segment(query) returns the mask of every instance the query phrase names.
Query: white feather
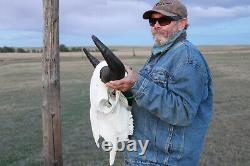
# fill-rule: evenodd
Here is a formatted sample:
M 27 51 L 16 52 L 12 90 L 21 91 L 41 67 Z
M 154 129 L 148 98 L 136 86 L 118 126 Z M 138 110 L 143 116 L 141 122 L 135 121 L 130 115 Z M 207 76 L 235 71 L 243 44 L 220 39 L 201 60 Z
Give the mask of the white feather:
M 105 141 L 112 143 L 112 149 L 110 152 L 110 165 L 113 165 L 117 149 L 118 142 L 128 141 L 128 135 L 133 135 L 133 119 L 132 115 L 130 111 L 132 109 L 128 105 L 127 99 L 124 96 L 120 91 L 115 91 L 115 95 L 112 95 L 112 89 L 108 89 L 105 85 L 100 78 L 100 71 L 102 67 L 107 66 L 107 64 L 105 61 L 101 61 L 96 67 L 92 76 L 90 86 L 90 100 L 91 104 L 90 113 L 90 118 L 92 129 L 93 135 L 95 142 L 98 147 L 100 146 L 98 142 L 100 136 L 104 138 Z

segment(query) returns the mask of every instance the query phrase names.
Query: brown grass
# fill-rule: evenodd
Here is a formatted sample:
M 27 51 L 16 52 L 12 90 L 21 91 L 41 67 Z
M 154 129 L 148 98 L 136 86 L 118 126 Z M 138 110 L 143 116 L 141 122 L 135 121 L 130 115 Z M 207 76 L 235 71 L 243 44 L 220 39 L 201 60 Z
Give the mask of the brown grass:
M 246 166 L 250 165 L 250 122 L 249 124 L 250 114 L 250 46 L 200 46 L 212 70 L 215 90 L 214 109 L 214 115 L 207 136 L 203 154 L 199 165 L 206 166 L 214 165 L 219 166 L 229 165 L 240 166 Z M 42 146 L 41 103 L 42 99 L 41 94 L 41 54 L 27 53 L 25 54 L 0 54 L 0 127 L 0 165 L 7 166 L 26 165 L 33 166 L 42 165 Z M 96 147 L 92 136 L 89 118 L 89 83 L 92 71 L 92 67 L 86 60 L 81 53 L 61 53 L 61 87 L 62 121 L 63 153 L 64 165 L 71 166 L 77 166 L 108 165 L 108 154 L 103 152 Z M 132 48 L 123 47 L 114 53 L 122 57 L 122 61 L 138 70 L 145 62 L 148 55 L 150 55 L 150 48 L 135 47 L 136 58 L 132 56 Z M 119 153 L 115 165 L 118 166 L 122 165 L 122 157 Z M 93 55 L 98 55 L 94 51 Z

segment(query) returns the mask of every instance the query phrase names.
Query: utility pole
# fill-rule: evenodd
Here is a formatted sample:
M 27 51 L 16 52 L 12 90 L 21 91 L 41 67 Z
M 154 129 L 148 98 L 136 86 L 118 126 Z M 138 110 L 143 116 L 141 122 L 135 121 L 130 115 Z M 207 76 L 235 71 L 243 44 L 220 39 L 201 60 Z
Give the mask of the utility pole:
M 63 166 L 62 152 L 61 133 L 61 125 L 60 110 L 61 106 L 60 103 L 60 77 L 59 40 L 59 0 L 43 0 L 44 32 L 43 44 L 42 65 L 42 77 L 43 91 L 42 114 L 43 138 L 43 157 L 45 166 Z

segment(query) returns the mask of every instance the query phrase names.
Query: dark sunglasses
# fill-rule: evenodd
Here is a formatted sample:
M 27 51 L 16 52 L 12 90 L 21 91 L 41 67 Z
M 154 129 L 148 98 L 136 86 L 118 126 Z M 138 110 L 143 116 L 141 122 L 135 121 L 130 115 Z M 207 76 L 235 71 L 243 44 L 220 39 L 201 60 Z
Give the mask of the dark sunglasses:
M 149 18 L 149 22 L 150 26 L 154 27 L 153 26 L 157 23 L 155 22 L 158 22 L 160 26 L 164 26 L 169 25 L 172 21 L 176 21 L 180 19 L 181 18 L 177 16 L 173 17 L 169 17 L 165 16 L 166 17 L 154 18 Z

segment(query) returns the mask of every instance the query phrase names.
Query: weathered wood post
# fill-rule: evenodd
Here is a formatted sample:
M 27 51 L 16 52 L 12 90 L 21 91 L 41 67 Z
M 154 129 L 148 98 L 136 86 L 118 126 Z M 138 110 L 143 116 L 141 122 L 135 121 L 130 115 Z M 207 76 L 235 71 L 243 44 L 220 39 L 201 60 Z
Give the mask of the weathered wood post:
M 133 56 L 134 58 L 136 56 L 134 47 L 132 48 Z
M 42 57 L 42 72 L 43 94 L 42 112 L 43 134 L 43 150 L 44 166 L 63 166 L 62 154 L 61 133 L 60 103 L 60 83 L 59 46 L 59 0 L 43 0 L 44 24 L 43 54 Z

